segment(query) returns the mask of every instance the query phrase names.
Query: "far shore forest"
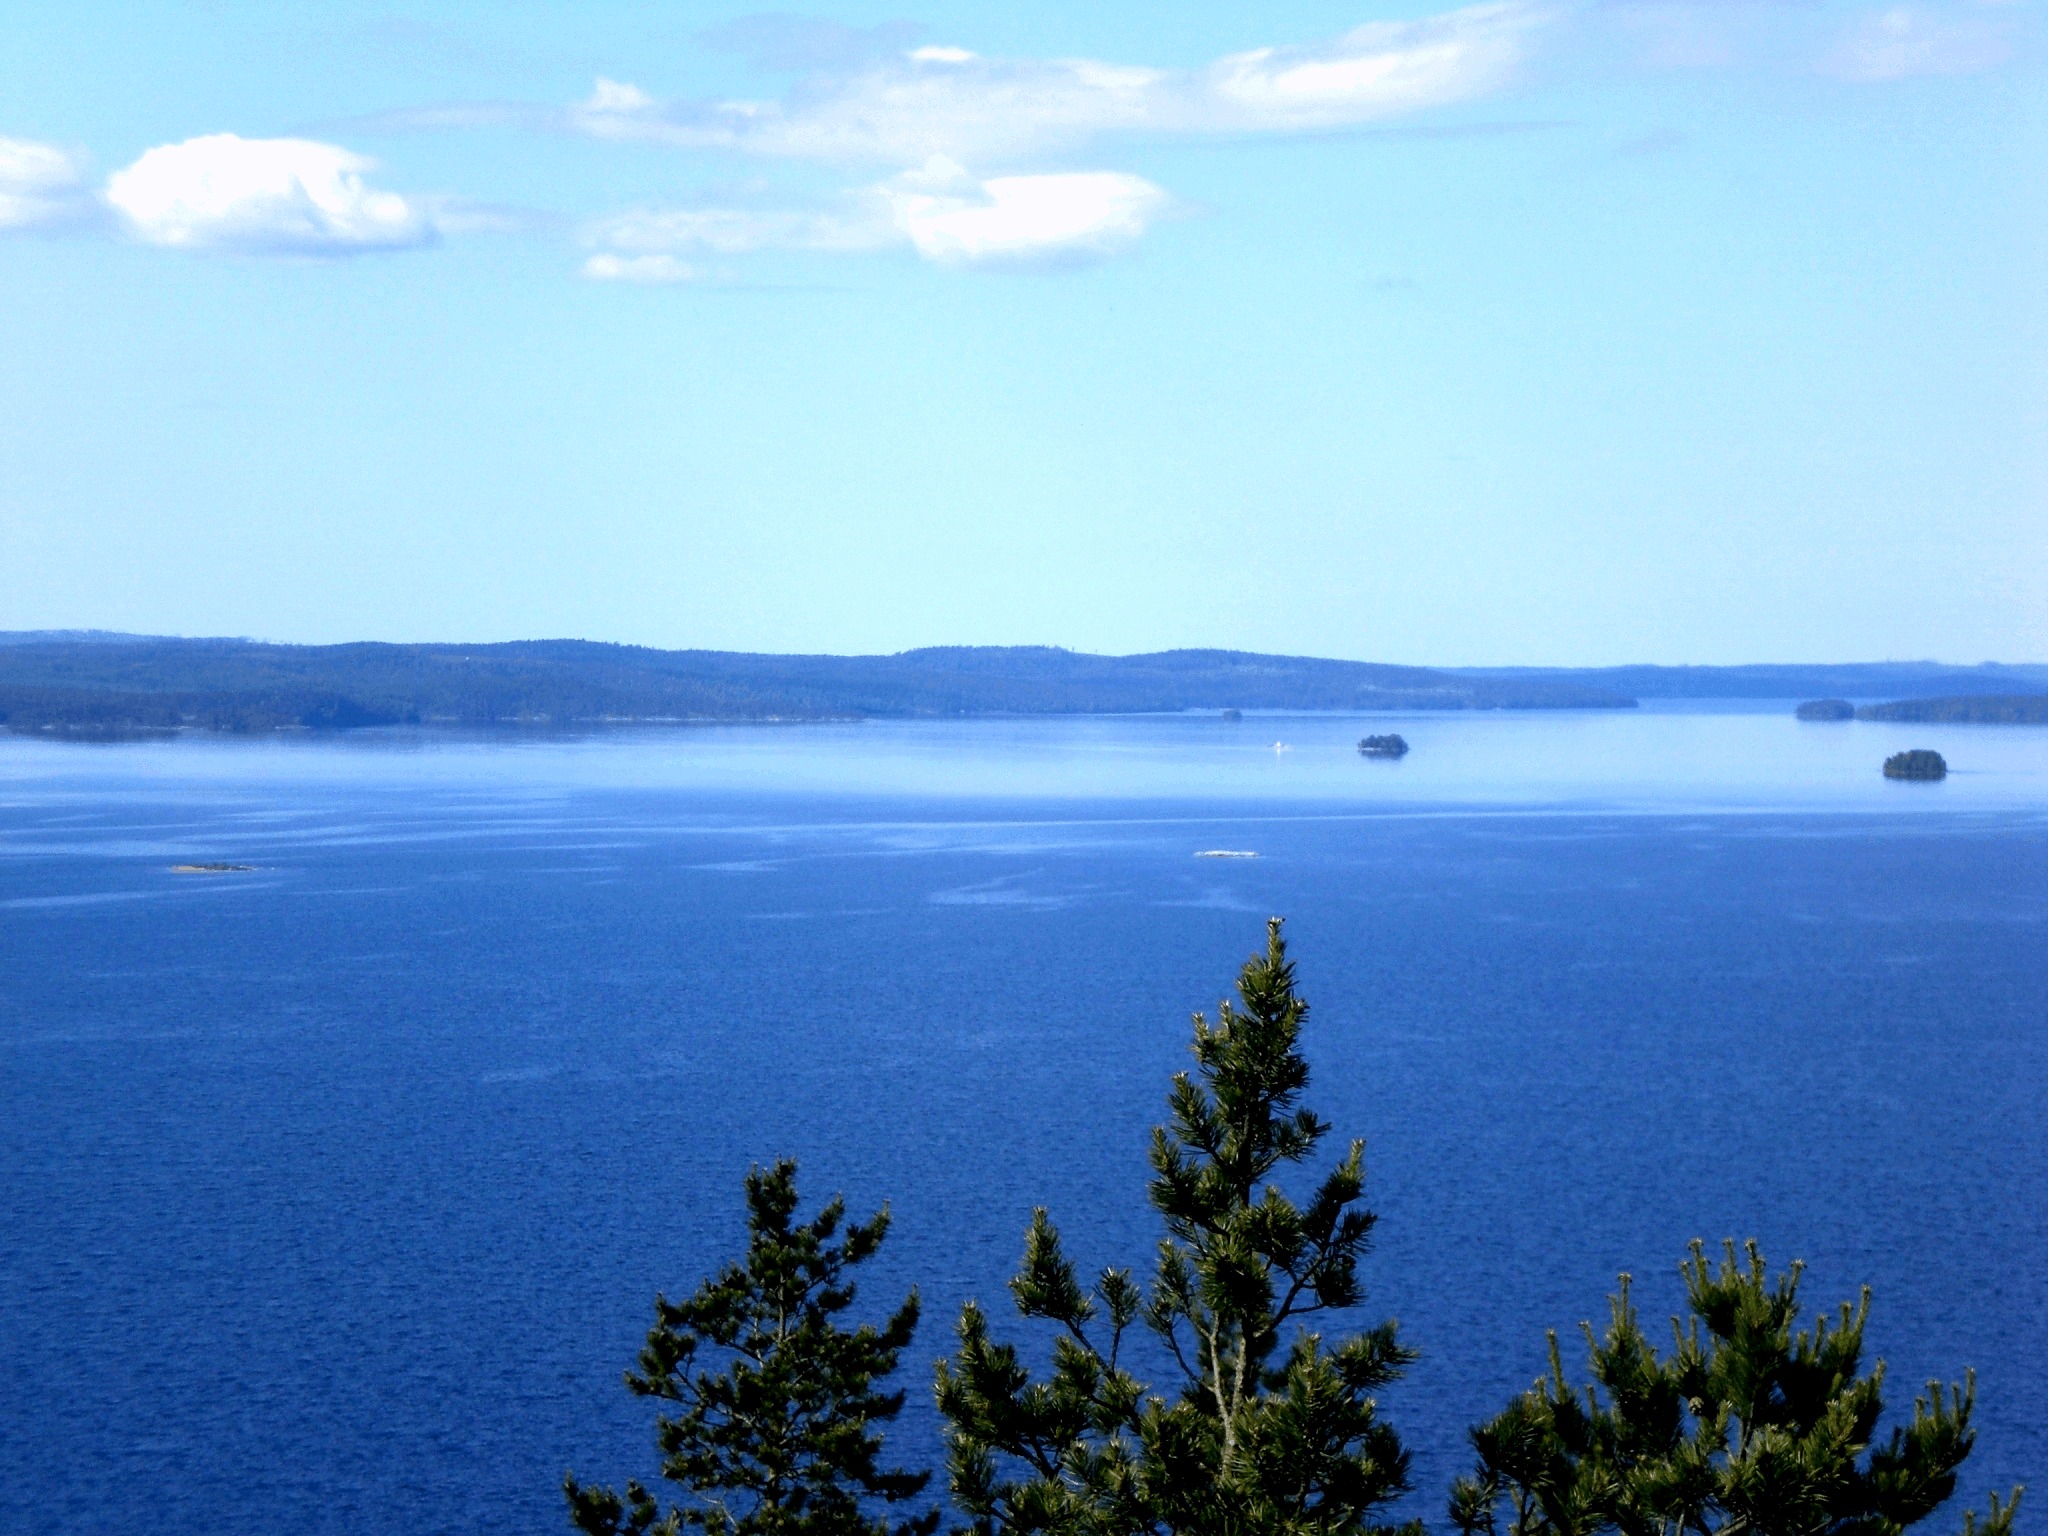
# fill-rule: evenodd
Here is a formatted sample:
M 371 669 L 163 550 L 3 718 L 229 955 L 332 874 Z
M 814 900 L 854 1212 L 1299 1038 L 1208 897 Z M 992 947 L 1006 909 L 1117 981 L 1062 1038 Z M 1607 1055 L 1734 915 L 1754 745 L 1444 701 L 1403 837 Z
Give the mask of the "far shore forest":
M 477 645 L 289 645 L 57 632 L 0 636 L 0 727 L 17 734 L 89 739 L 191 731 L 242 733 L 405 726 L 567 728 L 619 724 L 1166 712 L 1630 709 L 1645 697 L 1793 698 L 1825 692 L 1899 701 L 1856 707 L 1836 698 L 1817 701 L 1861 719 L 1998 723 L 2048 723 L 2048 667 L 1948 667 L 1928 662 L 1825 666 L 1442 669 L 1216 650 L 1184 650 L 1115 658 L 1048 647 L 937 647 L 882 656 L 817 656 L 678 651 L 564 640 Z

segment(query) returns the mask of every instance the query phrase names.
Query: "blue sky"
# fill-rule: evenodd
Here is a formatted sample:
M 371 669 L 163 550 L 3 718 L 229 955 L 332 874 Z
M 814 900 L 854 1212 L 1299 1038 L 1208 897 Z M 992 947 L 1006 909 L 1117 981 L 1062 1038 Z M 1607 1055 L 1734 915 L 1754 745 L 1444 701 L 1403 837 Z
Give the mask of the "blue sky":
M 581 636 L 673 646 L 865 652 L 939 643 L 1051 643 L 1118 652 L 1198 644 L 1440 664 L 2048 657 L 2048 119 L 2037 0 L 1511 0 L 1454 10 L 1301 0 L 1260 5 L 829 6 L 803 17 L 683 4 L 17 6 L 0 66 L 0 624 L 318 640 Z

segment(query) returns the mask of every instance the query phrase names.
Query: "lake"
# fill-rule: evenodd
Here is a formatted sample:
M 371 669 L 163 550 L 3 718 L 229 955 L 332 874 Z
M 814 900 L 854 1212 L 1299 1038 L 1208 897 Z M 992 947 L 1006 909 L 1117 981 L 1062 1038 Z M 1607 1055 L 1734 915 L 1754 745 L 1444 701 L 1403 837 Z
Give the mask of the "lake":
M 1083 1264 L 1148 1262 L 1144 1148 L 1197 1008 L 1212 1008 L 1272 914 L 1284 914 L 1309 1000 L 1310 1105 L 1368 1145 L 1368 1201 L 1382 1217 L 1362 1321 L 1395 1314 L 1423 1360 L 1382 1402 L 1415 1451 L 1415 1511 L 1438 1524 L 1465 1430 L 1542 1370 L 1545 1331 L 1601 1316 L 1617 1271 L 1633 1271 L 1646 1314 L 1671 1311 L 1687 1240 L 1756 1236 L 1774 1261 L 1804 1258 L 1816 1308 L 1875 1286 L 1872 1339 L 1901 1408 L 1919 1381 L 1978 1368 L 1980 1442 L 1960 1498 L 2041 1476 L 2048 1441 L 2048 729 L 1795 723 L 1785 702 L 1606 713 L 1096 718 L 162 742 L 95 746 L 0 738 L 0 1527 L 43 1534 L 139 1525 L 159 1536 L 563 1531 L 561 1473 L 611 1481 L 650 1473 L 650 1417 L 620 1387 L 659 1290 L 684 1291 L 742 1241 L 739 1180 L 752 1161 L 798 1155 L 806 1197 L 892 1204 L 896 1223 L 866 1293 L 877 1313 L 914 1281 L 927 1303 L 896 1456 L 937 1464 L 927 1373 L 966 1296 L 1000 1304 L 1032 1205 L 1047 1204 Z M 1945 783 L 1885 782 L 1883 756 L 1926 745 L 1949 757 Z M 1414 747 L 1401 762 L 1361 760 L 1356 738 L 1392 729 Z M 174 873 L 207 860 L 254 865 L 231 876 Z

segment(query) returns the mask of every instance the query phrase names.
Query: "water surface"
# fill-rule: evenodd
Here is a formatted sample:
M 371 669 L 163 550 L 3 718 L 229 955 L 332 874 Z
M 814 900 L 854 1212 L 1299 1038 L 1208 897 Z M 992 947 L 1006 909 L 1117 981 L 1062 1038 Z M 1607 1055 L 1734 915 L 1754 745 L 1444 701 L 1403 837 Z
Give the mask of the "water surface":
M 1464 1428 L 1541 1369 L 1544 1329 L 1597 1315 L 1616 1270 L 1634 1270 L 1648 1310 L 1668 1310 L 1687 1239 L 1756 1235 L 1775 1257 L 1806 1257 L 1816 1302 L 1876 1285 L 1874 1336 L 1896 1387 L 1978 1366 L 1984 1436 L 1964 1492 L 2041 1474 L 2048 1441 L 2048 1200 L 2048 731 L 1796 724 L 1783 709 L 1618 714 L 1094 719 L 652 731 L 555 738 L 368 733 L 346 739 L 79 746 L 0 740 L 0 1529 L 78 1533 L 131 1522 L 162 1533 L 559 1531 L 558 1478 L 647 1472 L 647 1420 L 619 1386 L 657 1288 L 684 1289 L 739 1241 L 738 1178 L 752 1159 L 800 1155 L 806 1189 L 896 1210 L 877 1292 L 919 1283 L 928 1306 L 900 1453 L 922 1464 L 938 1454 L 922 1383 L 963 1297 L 999 1302 L 1031 1205 L 1048 1203 L 1083 1261 L 1145 1263 L 1144 1144 L 1196 1007 L 1212 1005 L 1271 913 L 1286 913 L 1310 999 L 1314 1106 L 1369 1144 L 1370 1198 L 1382 1217 L 1368 1316 L 1395 1312 L 1425 1359 L 1385 1403 L 1417 1452 L 1417 1510 L 1437 1522 Z M 1925 744 L 1956 770 L 1937 786 L 1882 781 L 1883 755 Z M 1402 763 L 1361 761 L 1351 743 L 1392 727 L 1415 746 Z M 172 864 L 253 863 L 247 875 L 176 875 Z

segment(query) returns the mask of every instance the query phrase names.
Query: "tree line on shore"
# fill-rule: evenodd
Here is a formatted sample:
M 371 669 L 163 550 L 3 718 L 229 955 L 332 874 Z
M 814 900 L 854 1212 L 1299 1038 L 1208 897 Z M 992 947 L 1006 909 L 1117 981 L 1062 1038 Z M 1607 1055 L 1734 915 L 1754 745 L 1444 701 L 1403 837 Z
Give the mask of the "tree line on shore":
M 1312 1158 L 1333 1129 L 1301 1102 L 1310 1074 L 1299 1040 L 1307 1015 L 1277 918 L 1214 1019 L 1194 1016 L 1194 1071 L 1176 1074 L 1150 1148 L 1150 1204 L 1165 1229 L 1146 1279 L 1126 1266 L 1083 1277 L 1044 1208 L 1031 1218 L 1010 1299 L 1028 1334 L 1049 1341 L 1035 1363 L 977 1302 L 966 1303 L 934 1385 L 947 1445 L 943 1503 L 928 1471 L 888 1466 L 883 1435 L 906 1401 L 890 1381 L 921 1320 L 915 1289 L 882 1321 L 853 1323 L 857 1270 L 884 1242 L 889 1212 L 851 1223 L 839 1198 L 802 1221 L 793 1161 L 747 1174 L 748 1251 L 680 1302 L 657 1296 L 654 1323 L 626 1386 L 657 1405 L 655 1437 L 669 1494 L 564 1480 L 571 1523 L 592 1536 L 933 1536 L 943 1521 L 976 1536 L 1423 1536 L 1424 1522 L 1392 1523 L 1390 1510 L 1412 1490 L 1409 1455 L 1379 1399 L 1417 1357 L 1392 1322 L 1353 1326 L 1375 1214 L 1364 1206 L 1363 1144 L 1352 1140 L 1301 1202 L 1272 1181 Z M 1907 1420 L 1882 1435 L 1884 1366 L 1864 1357 L 1869 1292 L 1802 1327 L 1799 1265 L 1773 1274 L 1754 1244 L 1713 1257 L 1697 1242 L 1682 1266 L 1687 1315 L 1663 1351 L 1649 1341 L 1623 1276 L 1604 1331 L 1586 1330 L 1586 1379 L 1574 1382 L 1553 1333 L 1547 1374 L 1469 1435 L 1474 1466 L 1448 1490 L 1447 1521 L 1464 1536 L 1898 1536 L 1947 1503 L 1973 1444 L 1974 1382 L 1929 1385 Z M 1961 1520 L 1962 1536 L 2011 1536 L 2018 1489 Z
M 1300 710 L 1627 708 L 1633 697 L 1563 679 L 1498 679 L 1406 666 L 1216 650 L 1182 650 L 1135 656 L 1103 656 L 1038 646 L 932 647 L 889 655 L 783 655 L 654 648 L 568 640 L 465 644 L 278 645 L 226 638 L 0 636 L 0 725 L 11 731 L 81 736 L 174 730 L 259 731 L 407 724 L 564 726 L 624 722 L 795 720 L 1068 713 L 1133 713 L 1231 707 Z

